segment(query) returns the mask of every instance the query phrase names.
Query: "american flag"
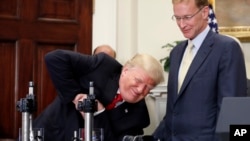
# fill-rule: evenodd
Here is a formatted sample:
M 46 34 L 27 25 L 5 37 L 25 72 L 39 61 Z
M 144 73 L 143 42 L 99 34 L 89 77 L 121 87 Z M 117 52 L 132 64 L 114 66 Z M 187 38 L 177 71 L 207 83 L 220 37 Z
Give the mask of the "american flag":
M 213 31 L 217 33 L 218 33 L 218 26 L 215 14 L 213 8 L 211 4 L 209 4 L 209 12 L 208 23 L 210 27 L 212 30 Z

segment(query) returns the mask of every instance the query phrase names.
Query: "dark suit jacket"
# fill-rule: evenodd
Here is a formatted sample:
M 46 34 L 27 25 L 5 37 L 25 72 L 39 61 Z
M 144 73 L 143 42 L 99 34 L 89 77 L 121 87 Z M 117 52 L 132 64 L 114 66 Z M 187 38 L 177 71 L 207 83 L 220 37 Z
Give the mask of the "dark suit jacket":
M 237 42 L 228 37 L 210 31 L 203 42 L 192 63 L 181 88 L 179 94 L 177 94 L 178 80 L 178 72 L 179 68 L 185 48 L 187 45 L 187 41 L 182 42 L 173 49 L 170 55 L 170 68 L 168 80 L 168 94 L 166 115 L 153 135 L 164 139 L 164 141 L 216 141 L 215 133 L 215 129 L 218 115 L 223 97 L 246 96 L 246 91 L 247 87 L 246 82 L 246 75 L 245 64 L 242 52 Z
M 119 86 L 118 83 L 122 67 L 116 60 L 103 53 L 93 56 L 85 55 L 69 51 L 61 50 L 56 50 L 47 54 L 45 57 L 46 64 L 50 75 L 58 93 L 56 98 L 34 122 L 34 127 L 44 128 L 45 132 L 45 141 L 71 141 L 75 130 L 78 131 L 79 128 L 84 128 L 84 121 L 72 102 L 77 93 L 89 93 L 89 82 L 94 81 L 94 93 L 99 101 L 105 106 L 111 103 L 117 92 Z M 124 103 L 113 110 L 107 111 L 107 110 L 100 114 L 94 117 L 94 127 L 104 128 L 104 141 L 117 141 L 122 140 L 123 135 L 132 135 L 143 134 L 143 129 L 149 125 L 149 114 L 144 100 L 143 100 L 135 104 Z
M 247 96 L 250 97 L 250 79 L 247 79 Z

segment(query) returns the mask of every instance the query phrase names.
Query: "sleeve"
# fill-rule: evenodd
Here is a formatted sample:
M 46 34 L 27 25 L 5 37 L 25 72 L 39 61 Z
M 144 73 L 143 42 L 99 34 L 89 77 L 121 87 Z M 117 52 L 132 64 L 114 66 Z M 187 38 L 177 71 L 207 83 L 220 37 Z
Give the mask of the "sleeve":
M 65 50 L 54 50 L 56 51 L 49 52 L 45 57 L 45 61 L 49 74 L 56 89 L 59 97 L 63 103 L 67 103 L 71 102 L 74 98 L 76 94 L 83 92 L 83 88 L 80 85 L 79 79 L 82 75 L 86 75 L 96 67 L 98 61 L 98 57 L 97 56 L 93 56 L 81 54 L 76 52 Z
M 247 88 L 247 82 L 246 71 L 244 57 L 243 53 L 238 43 L 233 40 L 230 41 L 225 43 L 224 51 L 221 57 L 218 74 L 218 80 L 219 86 L 218 90 L 220 95 L 218 95 L 219 101 L 217 102 L 221 102 L 223 97 L 227 96 L 231 97 L 240 96 L 246 96 Z
M 166 128 L 165 124 L 165 120 L 166 120 L 164 116 L 163 120 L 162 120 L 154 131 L 152 135 L 153 137 L 159 139 L 164 140 L 164 137 L 167 133 L 168 135 L 168 133 L 165 128 Z

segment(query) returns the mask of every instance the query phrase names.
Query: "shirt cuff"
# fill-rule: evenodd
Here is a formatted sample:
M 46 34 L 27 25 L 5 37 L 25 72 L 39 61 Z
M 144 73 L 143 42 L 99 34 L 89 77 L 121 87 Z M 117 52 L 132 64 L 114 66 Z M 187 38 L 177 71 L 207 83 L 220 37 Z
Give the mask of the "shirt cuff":
M 96 116 L 100 114 L 105 111 L 105 108 L 101 110 L 94 113 L 94 116 Z

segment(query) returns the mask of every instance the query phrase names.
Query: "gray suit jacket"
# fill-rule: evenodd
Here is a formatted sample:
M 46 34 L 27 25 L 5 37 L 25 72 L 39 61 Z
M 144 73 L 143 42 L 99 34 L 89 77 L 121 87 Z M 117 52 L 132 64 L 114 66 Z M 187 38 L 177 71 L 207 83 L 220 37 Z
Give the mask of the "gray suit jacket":
M 77 93 L 89 93 L 89 82 L 94 81 L 94 93 L 99 101 L 105 106 L 111 103 L 117 92 L 119 85 L 118 85 L 120 74 L 123 66 L 114 59 L 103 53 L 94 56 L 86 55 L 70 51 L 62 50 L 56 50 L 47 54 L 45 57 L 46 64 L 53 83 L 57 89 L 58 95 L 56 98 L 34 122 L 34 127 L 44 128 L 45 132 L 45 141 L 71 141 L 73 136 L 74 131 L 84 127 L 84 121 L 72 102 Z M 112 110 L 104 112 L 94 117 L 94 128 L 104 128 L 104 141 L 120 141 L 124 135 L 132 135 L 143 134 L 143 129 L 149 125 L 149 114 L 144 100 L 143 100 L 135 104 L 125 103 Z
M 237 42 L 228 37 L 210 31 L 203 42 L 192 63 L 181 88 L 179 94 L 177 94 L 178 80 L 178 72 L 179 68 L 185 48 L 187 45 L 187 40 L 177 45 L 172 51 L 170 55 L 170 67 L 167 90 L 168 94 L 167 103 L 167 109 L 166 114 L 159 126 L 155 131 L 154 136 L 161 138 L 165 141 L 216 141 L 215 130 L 217 119 L 219 113 L 222 100 L 223 97 L 246 96 L 247 85 L 246 82 L 246 75 L 245 64 L 242 52 Z

